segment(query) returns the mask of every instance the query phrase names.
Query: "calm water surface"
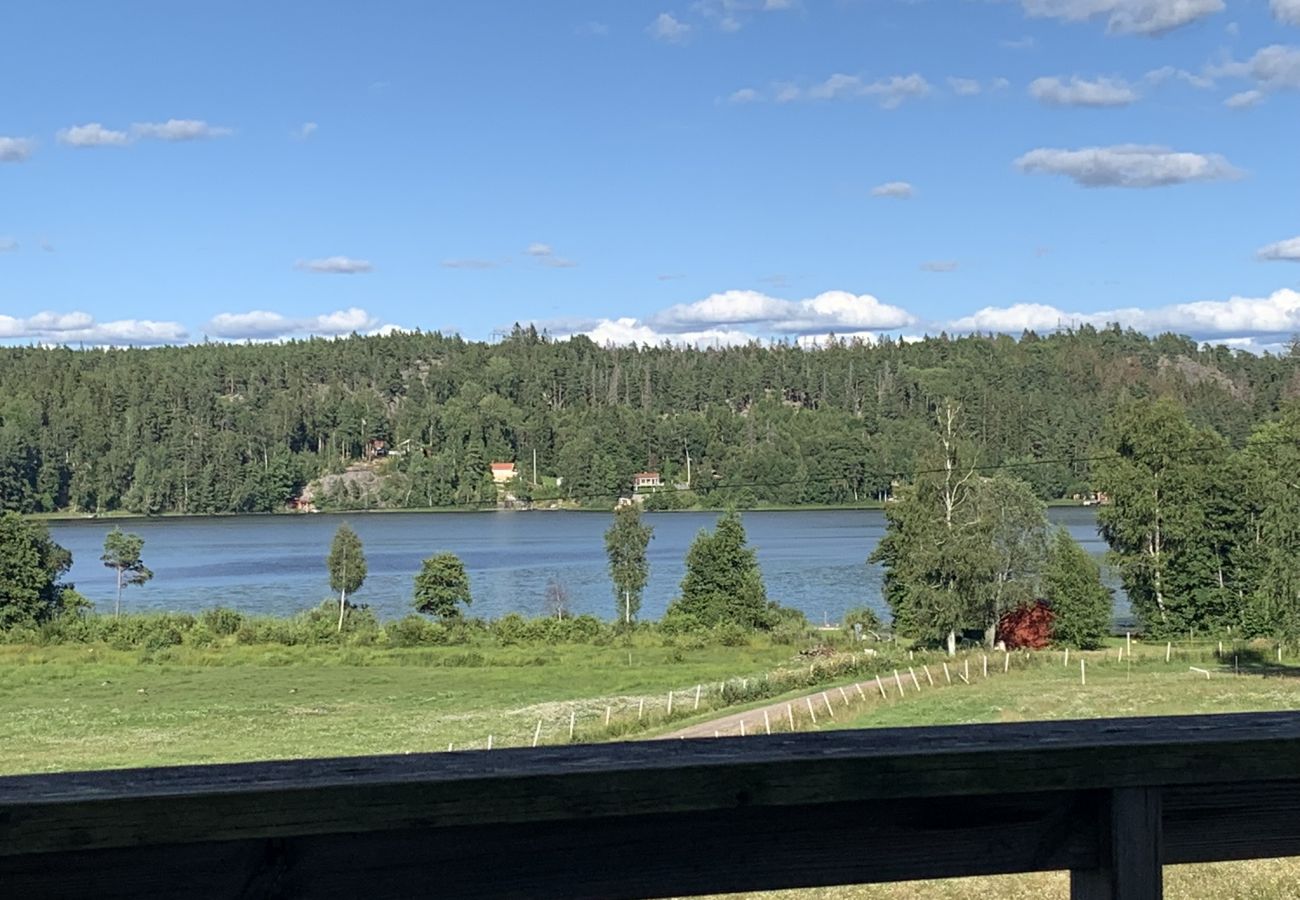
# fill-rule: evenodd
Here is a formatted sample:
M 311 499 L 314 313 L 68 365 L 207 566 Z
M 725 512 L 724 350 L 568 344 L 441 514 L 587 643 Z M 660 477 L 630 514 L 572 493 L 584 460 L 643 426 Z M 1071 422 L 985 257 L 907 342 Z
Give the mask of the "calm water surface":
M 546 584 L 553 575 L 569 589 L 574 611 L 613 618 L 615 608 L 602 538 L 611 516 L 594 512 L 492 512 L 447 514 L 408 513 L 200 518 L 61 522 L 50 525 L 53 537 L 75 555 L 70 580 L 102 609 L 112 608 L 114 577 L 98 560 L 106 532 L 116 524 L 145 538 L 144 560 L 156 575 L 149 584 L 124 591 L 124 609 L 192 612 L 222 604 L 251 613 L 291 614 L 330 597 L 324 562 L 335 528 L 346 518 L 365 543 L 370 573 L 355 601 L 369 604 L 383 618 L 398 618 L 410 610 L 413 578 L 425 557 L 446 550 L 460 555 L 469 570 L 474 598 L 471 614 L 491 618 L 516 610 L 526 615 L 543 615 Z M 746 512 L 743 519 L 752 545 L 756 547 L 770 598 L 803 610 L 813 622 L 836 621 L 845 609 L 865 603 L 883 612 L 880 569 L 865 562 L 885 530 L 881 511 Z M 646 515 L 655 530 L 649 551 L 651 570 L 642 615 L 658 618 L 675 595 L 683 574 L 686 551 L 697 532 L 715 523 L 716 513 L 677 512 Z M 1060 508 L 1048 511 L 1052 523 L 1063 525 L 1095 556 L 1105 553 L 1092 509 Z M 1117 614 L 1127 614 L 1127 603 L 1117 594 Z

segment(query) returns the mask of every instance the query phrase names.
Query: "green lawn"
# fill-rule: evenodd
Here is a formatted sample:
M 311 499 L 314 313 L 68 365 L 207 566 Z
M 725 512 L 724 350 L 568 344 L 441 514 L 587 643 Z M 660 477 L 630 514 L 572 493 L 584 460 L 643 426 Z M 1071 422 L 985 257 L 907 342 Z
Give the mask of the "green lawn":
M 0 774 L 298 757 L 414 752 L 485 746 L 490 733 L 495 746 L 529 744 L 539 719 L 544 721 L 543 741 L 566 740 L 570 710 L 578 710 L 578 728 L 599 722 L 607 705 L 634 716 L 640 696 L 662 705 L 667 691 L 732 677 L 760 675 L 791 658 L 790 647 L 677 649 L 661 647 L 450 647 L 402 651 L 331 648 L 229 647 L 212 651 L 181 649 L 148 655 L 80 646 L 0 649 Z

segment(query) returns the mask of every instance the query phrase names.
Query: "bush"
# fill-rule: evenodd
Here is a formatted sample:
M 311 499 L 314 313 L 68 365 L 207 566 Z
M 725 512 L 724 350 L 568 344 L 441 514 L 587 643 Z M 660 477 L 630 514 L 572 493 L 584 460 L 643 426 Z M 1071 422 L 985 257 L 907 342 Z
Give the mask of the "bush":
M 748 646 L 749 642 L 749 635 L 744 628 L 734 623 L 724 623 L 713 628 L 713 637 L 721 646 L 732 647 Z
M 237 611 L 222 607 L 218 607 L 202 612 L 198 621 L 203 625 L 213 634 L 219 636 L 227 636 L 234 635 L 244 625 L 245 617 Z
M 416 615 L 409 615 L 402 619 L 389 624 L 385 630 L 391 647 L 413 647 L 447 643 L 448 629 L 440 623 L 428 621 Z

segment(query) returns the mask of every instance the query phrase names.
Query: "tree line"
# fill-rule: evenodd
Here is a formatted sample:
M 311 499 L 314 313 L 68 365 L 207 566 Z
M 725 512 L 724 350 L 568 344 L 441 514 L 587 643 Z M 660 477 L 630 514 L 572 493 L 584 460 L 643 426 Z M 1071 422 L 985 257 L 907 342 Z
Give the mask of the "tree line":
M 145 349 L 0 348 L 0 509 L 29 513 L 61 510 L 201 513 L 280 510 L 308 484 L 366 458 L 378 440 L 394 451 L 369 482 L 338 480 L 317 496 L 324 507 L 432 507 L 495 502 L 498 493 L 487 471 L 490 461 L 518 462 L 517 495 L 611 506 L 638 470 L 658 470 L 667 485 L 689 485 L 690 493 L 658 495 L 653 502 L 743 507 L 756 503 L 850 503 L 886 494 L 898 474 L 915 470 L 929 443 L 933 408 L 949 397 L 962 408 L 961 436 L 984 463 L 1034 463 L 1020 473 L 1040 499 L 1063 497 L 1087 490 L 1096 479 L 1089 457 L 1114 412 L 1132 400 L 1169 397 L 1186 409 L 1190 421 L 1240 447 L 1258 422 L 1273 418 L 1300 393 L 1300 355 L 1256 357 L 1170 335 L 1153 338 L 1117 328 L 1084 328 L 1047 335 L 934 337 L 918 341 L 836 342 L 815 350 L 790 343 L 723 348 L 601 347 L 582 337 L 560 341 L 521 327 L 497 344 L 486 344 L 431 332 L 255 345 L 213 344 Z

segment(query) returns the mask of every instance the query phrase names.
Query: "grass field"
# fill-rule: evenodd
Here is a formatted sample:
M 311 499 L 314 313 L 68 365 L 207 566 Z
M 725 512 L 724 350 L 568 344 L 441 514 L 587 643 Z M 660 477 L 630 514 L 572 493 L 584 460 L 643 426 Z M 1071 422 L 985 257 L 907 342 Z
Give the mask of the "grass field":
M 0 774 L 31 772 L 317 756 L 415 752 L 484 746 L 490 733 L 496 746 L 528 743 L 539 719 L 546 720 L 551 737 L 566 736 L 569 712 L 575 705 L 593 717 L 610 705 L 627 707 L 634 698 L 735 676 L 757 676 L 791 658 L 790 647 L 680 649 L 664 647 L 591 646 L 438 648 L 391 651 L 345 648 L 226 647 L 214 652 L 183 648 L 145 657 L 140 652 L 67 645 L 43 648 L 0 646 Z

